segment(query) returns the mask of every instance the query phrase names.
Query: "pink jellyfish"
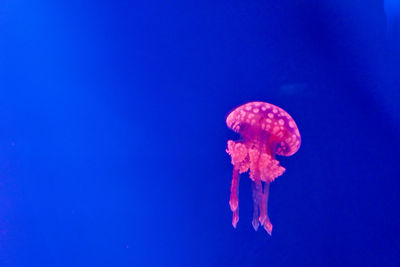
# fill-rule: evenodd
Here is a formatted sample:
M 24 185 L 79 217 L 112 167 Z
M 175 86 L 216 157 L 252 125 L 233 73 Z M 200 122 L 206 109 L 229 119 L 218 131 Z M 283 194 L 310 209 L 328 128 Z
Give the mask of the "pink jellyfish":
M 270 183 L 277 177 L 283 174 L 285 170 L 275 158 L 275 155 L 291 156 L 300 148 L 301 139 L 299 131 L 296 124 L 290 115 L 282 109 L 274 105 L 263 102 L 251 102 L 238 107 L 229 114 L 226 120 L 228 127 L 240 134 L 242 138 L 236 142 L 229 139 L 226 152 L 231 156 L 231 161 L 233 165 L 233 170 L 230 200 L 229 202 L 233 215 L 232 223 L 235 228 L 239 219 L 239 202 L 238 198 L 240 174 L 250 170 L 250 177 L 252 181 L 252 195 L 254 203 L 254 210 L 252 224 L 256 231 L 260 223 L 271 236 L 272 229 L 272 225 L 269 219 L 267 211 L 268 199 Z

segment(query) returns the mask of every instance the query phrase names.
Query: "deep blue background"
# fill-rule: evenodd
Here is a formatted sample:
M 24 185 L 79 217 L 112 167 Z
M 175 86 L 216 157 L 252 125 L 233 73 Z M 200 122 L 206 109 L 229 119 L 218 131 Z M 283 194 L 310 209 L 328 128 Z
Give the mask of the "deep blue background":
M 43 1 L 3 0 L 0 7 L 0 266 L 340 266 L 400 266 L 400 166 L 399 5 L 394 1 L 353 0 L 319 1 L 306 0 L 296 1 Z M 262 230 L 255 233 L 251 226 L 252 204 L 249 179 L 244 175 L 240 185 L 240 221 L 236 230 L 232 228 L 228 202 L 232 166 L 225 149 L 227 139 L 239 137 L 225 127 L 225 116 L 233 107 L 254 100 L 266 101 L 284 108 L 296 121 L 302 135 L 302 147 L 293 157 L 279 159 L 287 172 L 271 185 L 269 212 L 274 228 L 272 238 Z

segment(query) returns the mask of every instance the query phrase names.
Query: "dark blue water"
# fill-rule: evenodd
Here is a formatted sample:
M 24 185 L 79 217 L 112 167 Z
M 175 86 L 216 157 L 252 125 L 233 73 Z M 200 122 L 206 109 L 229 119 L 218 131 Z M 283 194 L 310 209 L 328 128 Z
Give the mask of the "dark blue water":
M 0 2 L 0 266 L 388 266 L 400 266 L 400 164 L 400 87 L 399 10 L 396 1 L 249 1 L 16 1 Z M 279 159 L 287 171 L 271 185 L 269 214 L 274 227 L 272 238 L 263 230 L 252 230 L 251 180 L 244 174 L 240 186 L 240 219 L 237 229 L 233 229 L 228 202 L 232 167 L 225 151 L 227 140 L 239 137 L 225 126 L 225 117 L 232 108 L 253 100 L 269 102 L 281 107 L 291 114 L 299 127 L 302 137 L 302 147 L 294 156 Z

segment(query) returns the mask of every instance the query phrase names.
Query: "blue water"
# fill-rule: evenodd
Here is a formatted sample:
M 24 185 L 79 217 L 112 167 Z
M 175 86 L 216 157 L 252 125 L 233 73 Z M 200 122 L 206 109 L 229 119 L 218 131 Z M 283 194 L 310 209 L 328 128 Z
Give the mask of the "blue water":
M 400 266 L 400 174 L 400 92 L 399 5 L 394 1 L 288 1 L 38 1 L 4 0 L 0 5 L 0 266 L 379 266 Z M 271 185 L 269 212 L 274 228 L 271 238 L 264 230 L 254 231 L 251 224 L 252 214 L 251 184 L 247 175 L 242 176 L 240 187 L 240 219 L 237 229 L 233 229 L 228 202 L 232 167 L 225 151 L 227 140 L 239 137 L 225 126 L 225 116 L 236 106 L 254 100 L 269 102 L 282 107 L 295 119 L 302 136 L 302 146 L 294 156 L 278 158 L 287 171 Z

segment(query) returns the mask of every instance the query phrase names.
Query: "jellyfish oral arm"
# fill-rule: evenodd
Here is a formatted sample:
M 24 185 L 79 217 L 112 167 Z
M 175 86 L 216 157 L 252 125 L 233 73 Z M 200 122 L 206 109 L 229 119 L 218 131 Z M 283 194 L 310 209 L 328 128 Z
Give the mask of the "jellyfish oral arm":
M 268 213 L 268 201 L 269 197 L 270 183 L 265 181 L 263 191 L 263 196 L 265 211 L 265 220 L 263 225 L 265 230 L 267 231 L 270 236 L 272 232 L 272 225 L 269 218 Z
M 254 204 L 253 217 L 252 224 L 254 229 L 257 231 L 260 223 L 269 234 L 270 236 L 272 232 L 272 225 L 269 219 L 267 209 L 268 211 L 268 202 L 270 182 L 263 182 L 259 180 L 252 181 L 252 195 Z
M 239 184 L 240 178 L 239 171 L 235 166 L 233 169 L 231 191 L 229 204 L 232 211 L 233 212 L 232 225 L 236 228 L 237 223 L 239 219 L 239 209 L 238 205 L 239 199 L 238 201 L 239 189 Z
M 270 183 L 277 177 L 281 175 L 285 170 L 274 157 L 275 156 L 270 154 L 271 149 L 264 145 L 260 145 L 264 142 L 249 142 L 245 143 L 229 140 L 226 152 L 231 156 L 233 167 L 231 186 L 231 191 L 229 203 L 231 209 L 233 213 L 232 224 L 235 229 L 239 219 L 239 188 L 240 174 L 249 170 L 250 170 L 250 177 L 252 181 L 252 194 L 254 206 L 252 225 L 257 231 L 260 225 L 271 235 L 272 229 L 272 225 L 269 219 L 267 210 L 268 208 L 268 200 Z
M 253 227 L 257 232 L 259 225 L 259 218 L 258 199 L 257 194 L 256 183 L 252 182 L 252 194 L 254 207 L 253 205 L 253 218 L 252 223 Z
M 263 225 L 266 218 L 266 210 L 264 198 L 263 193 L 262 182 L 259 180 L 257 180 L 252 183 L 255 183 L 255 187 L 256 191 L 255 194 L 257 199 L 258 207 L 260 211 L 259 222 Z

